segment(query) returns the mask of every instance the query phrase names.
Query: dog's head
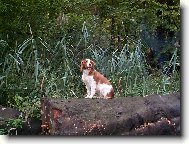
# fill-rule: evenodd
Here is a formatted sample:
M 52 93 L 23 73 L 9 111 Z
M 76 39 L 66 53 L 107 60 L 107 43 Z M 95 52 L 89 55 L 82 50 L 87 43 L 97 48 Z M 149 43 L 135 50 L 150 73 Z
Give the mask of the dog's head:
M 81 61 L 80 70 L 80 71 L 87 70 L 94 70 L 94 65 L 95 65 L 94 61 L 93 61 L 89 59 L 84 59 Z

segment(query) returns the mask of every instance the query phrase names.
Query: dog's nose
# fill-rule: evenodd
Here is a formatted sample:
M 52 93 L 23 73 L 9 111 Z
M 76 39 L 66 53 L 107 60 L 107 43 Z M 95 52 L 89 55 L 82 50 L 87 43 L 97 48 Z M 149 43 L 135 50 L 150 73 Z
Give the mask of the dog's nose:
M 92 66 L 91 62 L 90 64 L 89 62 L 89 66 Z

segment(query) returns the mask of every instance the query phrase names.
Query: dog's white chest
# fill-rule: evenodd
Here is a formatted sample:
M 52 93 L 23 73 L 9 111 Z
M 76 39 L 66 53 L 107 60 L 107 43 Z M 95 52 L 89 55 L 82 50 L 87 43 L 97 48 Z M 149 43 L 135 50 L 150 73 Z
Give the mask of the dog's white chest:
M 94 76 L 90 76 L 84 73 L 83 73 L 82 77 L 82 81 L 87 85 L 90 86 L 96 84 L 96 82 L 93 77 Z

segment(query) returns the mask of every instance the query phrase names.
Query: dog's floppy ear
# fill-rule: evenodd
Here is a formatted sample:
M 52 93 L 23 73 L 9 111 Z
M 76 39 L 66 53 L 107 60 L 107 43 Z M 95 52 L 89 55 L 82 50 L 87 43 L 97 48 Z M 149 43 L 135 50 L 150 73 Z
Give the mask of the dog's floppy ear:
M 92 68 L 94 69 L 95 64 L 93 60 L 91 60 Z
M 82 60 L 80 66 L 80 70 L 82 73 L 83 69 L 83 64 L 84 60 Z

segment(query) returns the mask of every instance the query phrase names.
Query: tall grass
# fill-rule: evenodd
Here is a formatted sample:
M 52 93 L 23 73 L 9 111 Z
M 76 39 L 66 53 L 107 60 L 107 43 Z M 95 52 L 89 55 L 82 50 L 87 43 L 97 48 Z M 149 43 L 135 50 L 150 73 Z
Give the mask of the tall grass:
M 28 38 L 13 51 L 7 53 L 3 56 L 1 64 L 0 85 L 1 92 L 0 93 L 1 104 L 19 107 L 23 101 L 26 103 L 19 108 L 23 111 L 27 112 L 29 107 L 30 111 L 29 114 L 35 115 L 36 110 L 39 106 L 40 98 L 45 95 L 49 97 L 69 99 L 70 98 L 83 98 L 85 93 L 85 88 L 81 80 L 81 74 L 79 70 L 80 62 L 82 58 L 90 58 L 94 60 L 96 64 L 96 69 L 105 75 L 113 84 L 115 91 L 115 97 L 138 96 L 145 96 L 151 94 L 164 94 L 174 92 L 180 90 L 180 72 L 176 71 L 176 67 L 179 63 L 178 59 L 177 50 L 175 50 L 170 61 L 165 64 L 163 69 L 151 74 L 148 71 L 148 66 L 146 62 L 141 42 L 130 40 L 120 49 L 116 49 L 110 52 L 109 47 L 102 47 L 87 43 L 88 35 L 85 25 L 83 25 L 83 30 L 84 35 L 75 47 L 70 44 L 68 45 L 65 37 L 58 41 L 53 45 L 44 41 L 40 38 Z M 173 70 L 169 75 L 164 72 L 170 71 L 171 67 Z M 84 46 L 81 50 L 80 44 L 84 42 Z

